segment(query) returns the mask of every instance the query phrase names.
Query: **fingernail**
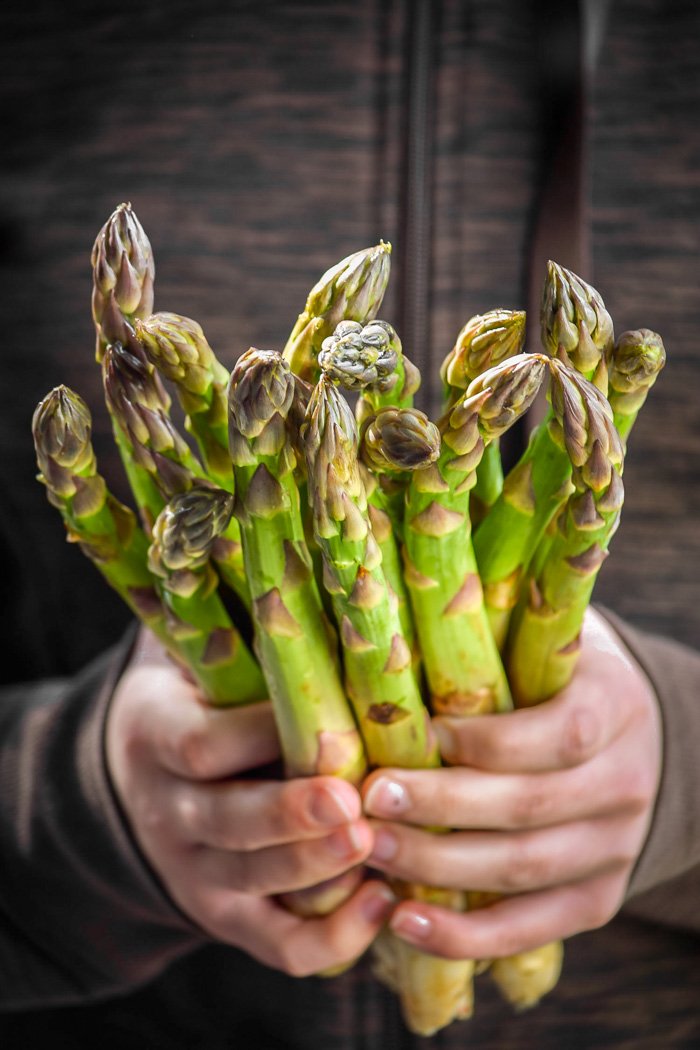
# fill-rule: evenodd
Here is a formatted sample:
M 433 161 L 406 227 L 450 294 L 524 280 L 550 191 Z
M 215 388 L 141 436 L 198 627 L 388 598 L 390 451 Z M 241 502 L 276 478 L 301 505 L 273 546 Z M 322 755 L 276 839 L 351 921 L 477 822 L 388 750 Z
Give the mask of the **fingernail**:
M 363 843 L 358 833 L 357 827 L 353 825 L 349 826 L 330 835 L 326 841 L 329 850 L 341 859 L 349 859 L 357 853 L 363 848 Z
M 453 732 L 450 726 L 443 720 L 435 719 L 432 724 L 438 743 L 441 754 L 446 755 L 454 753 L 455 747 L 455 740 Z
M 379 777 L 371 785 L 364 798 L 364 806 L 366 812 L 376 816 L 390 817 L 402 813 L 408 808 L 410 800 L 407 791 L 403 785 L 397 781 L 391 780 L 385 777 Z
M 421 913 L 403 908 L 393 916 L 390 925 L 392 931 L 402 938 L 412 942 L 420 942 L 426 940 L 433 930 L 433 923 L 428 917 Z
M 371 864 L 371 860 L 384 861 L 388 861 L 394 857 L 398 848 L 398 842 L 396 836 L 389 829 L 380 828 L 376 834 L 373 849 L 368 859 Z
M 368 922 L 374 924 L 382 921 L 387 918 L 396 902 L 396 898 L 388 886 L 379 886 L 361 902 L 361 910 L 364 917 Z
M 336 792 L 332 787 L 324 786 L 316 789 L 310 803 L 310 810 L 313 817 L 318 823 L 328 826 L 336 826 L 356 819 L 357 813 L 353 811 L 348 801 L 341 792 Z

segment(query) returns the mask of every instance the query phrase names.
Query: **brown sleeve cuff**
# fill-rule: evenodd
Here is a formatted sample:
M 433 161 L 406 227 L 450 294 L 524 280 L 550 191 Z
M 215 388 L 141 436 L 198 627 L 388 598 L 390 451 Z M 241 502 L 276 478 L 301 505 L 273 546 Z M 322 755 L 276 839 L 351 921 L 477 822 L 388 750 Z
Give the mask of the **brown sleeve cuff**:
M 0 857 L 0 1008 L 9 1009 L 94 999 L 126 991 L 156 976 L 176 958 L 205 943 L 206 937 L 173 906 L 136 848 L 114 796 L 104 761 L 104 723 L 112 693 L 130 651 L 133 635 L 131 631 L 121 644 L 91 663 L 74 680 L 53 680 L 13 687 L 3 691 L 0 709 Z
M 648 634 L 630 626 L 606 609 L 600 609 L 651 682 L 658 700 L 663 726 L 663 762 L 660 784 L 650 830 L 628 887 L 628 899 L 636 898 L 628 910 L 638 913 L 644 911 L 642 895 L 663 883 L 668 883 L 661 892 L 650 895 L 650 917 L 686 926 L 700 924 L 700 917 L 688 913 L 699 910 L 690 903 L 697 900 L 700 887 L 700 710 L 700 654 L 672 640 Z M 691 899 L 680 890 L 693 885 L 697 888 Z

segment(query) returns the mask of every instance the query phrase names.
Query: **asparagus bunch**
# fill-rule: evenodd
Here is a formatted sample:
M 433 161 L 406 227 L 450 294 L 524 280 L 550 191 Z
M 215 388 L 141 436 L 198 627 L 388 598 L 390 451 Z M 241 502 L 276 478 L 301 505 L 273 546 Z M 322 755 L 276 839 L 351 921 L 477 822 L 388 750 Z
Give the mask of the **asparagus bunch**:
M 447 407 L 437 427 L 412 404 L 421 379 L 390 323 L 376 318 L 389 277 L 390 246 L 383 243 L 343 259 L 316 283 L 282 353 L 251 349 L 240 357 L 230 378 L 195 321 L 175 313 L 153 313 L 153 259 L 150 244 L 130 205 L 122 204 L 102 228 L 93 247 L 93 311 L 108 410 L 142 523 L 110 494 L 95 465 L 87 406 L 63 386 L 51 392 L 36 409 L 33 428 L 41 479 L 69 532 L 138 617 L 149 625 L 213 703 L 244 702 L 271 695 L 289 775 L 331 773 L 359 783 L 368 765 L 423 767 L 439 763 L 427 710 L 462 715 L 540 701 L 558 691 L 573 674 L 583 614 L 621 512 L 623 445 L 665 358 L 661 339 L 647 329 L 623 333 L 614 344 L 612 320 L 596 290 L 554 262 L 548 265 L 540 316 L 544 354 L 522 354 L 525 314 L 498 309 L 470 318 L 441 367 Z M 383 933 L 374 948 L 378 975 L 399 993 L 409 1027 L 425 1035 L 472 1011 L 474 961 L 438 961 Z M 491 965 L 493 975 L 510 1001 L 527 1006 L 555 984 L 561 963 L 561 945 L 554 944 Z M 547 368 L 551 374 L 550 409 L 515 469 L 503 480 L 498 438 L 530 405 Z M 396 892 L 459 910 L 485 902 L 480 895 L 405 883 Z M 354 884 L 352 879 L 290 897 L 290 906 L 315 915 L 336 905 Z M 198 455 L 172 422 L 165 380 L 174 386 Z M 354 414 L 336 387 L 338 383 L 358 395 Z M 242 641 L 250 611 L 255 657 Z

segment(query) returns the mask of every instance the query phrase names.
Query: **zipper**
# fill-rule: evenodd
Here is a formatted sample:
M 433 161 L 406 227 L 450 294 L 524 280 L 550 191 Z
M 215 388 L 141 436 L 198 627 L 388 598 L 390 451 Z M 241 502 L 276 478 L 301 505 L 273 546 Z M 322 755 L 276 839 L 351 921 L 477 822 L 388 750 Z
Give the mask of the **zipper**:
M 429 403 L 431 399 L 432 371 L 430 364 L 430 310 L 432 263 L 433 133 L 435 106 L 435 50 L 440 4 L 439 0 L 407 0 L 407 8 L 404 104 L 405 119 L 403 141 L 400 204 L 399 270 L 400 274 L 398 311 L 400 323 L 399 333 L 408 357 L 418 365 L 423 375 L 423 400 Z

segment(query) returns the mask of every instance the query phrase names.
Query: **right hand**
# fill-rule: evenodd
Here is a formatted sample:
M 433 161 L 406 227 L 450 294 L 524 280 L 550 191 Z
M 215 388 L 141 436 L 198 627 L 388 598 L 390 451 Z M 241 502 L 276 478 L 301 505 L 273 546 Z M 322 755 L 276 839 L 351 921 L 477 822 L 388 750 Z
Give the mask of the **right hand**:
M 373 834 L 362 814 L 359 794 L 351 784 L 326 776 L 292 780 L 253 779 L 253 771 L 279 758 L 279 746 L 270 703 L 229 709 L 208 707 L 149 632 L 142 630 L 133 656 L 116 689 L 107 722 L 106 743 L 107 762 L 114 786 L 141 850 L 178 906 L 211 937 L 243 949 L 262 963 L 299 977 L 343 966 L 363 954 L 388 916 L 395 901 L 384 883 L 366 881 L 331 914 L 316 918 L 298 918 L 277 901 L 278 895 L 303 890 L 339 876 L 362 864 L 373 848 Z

